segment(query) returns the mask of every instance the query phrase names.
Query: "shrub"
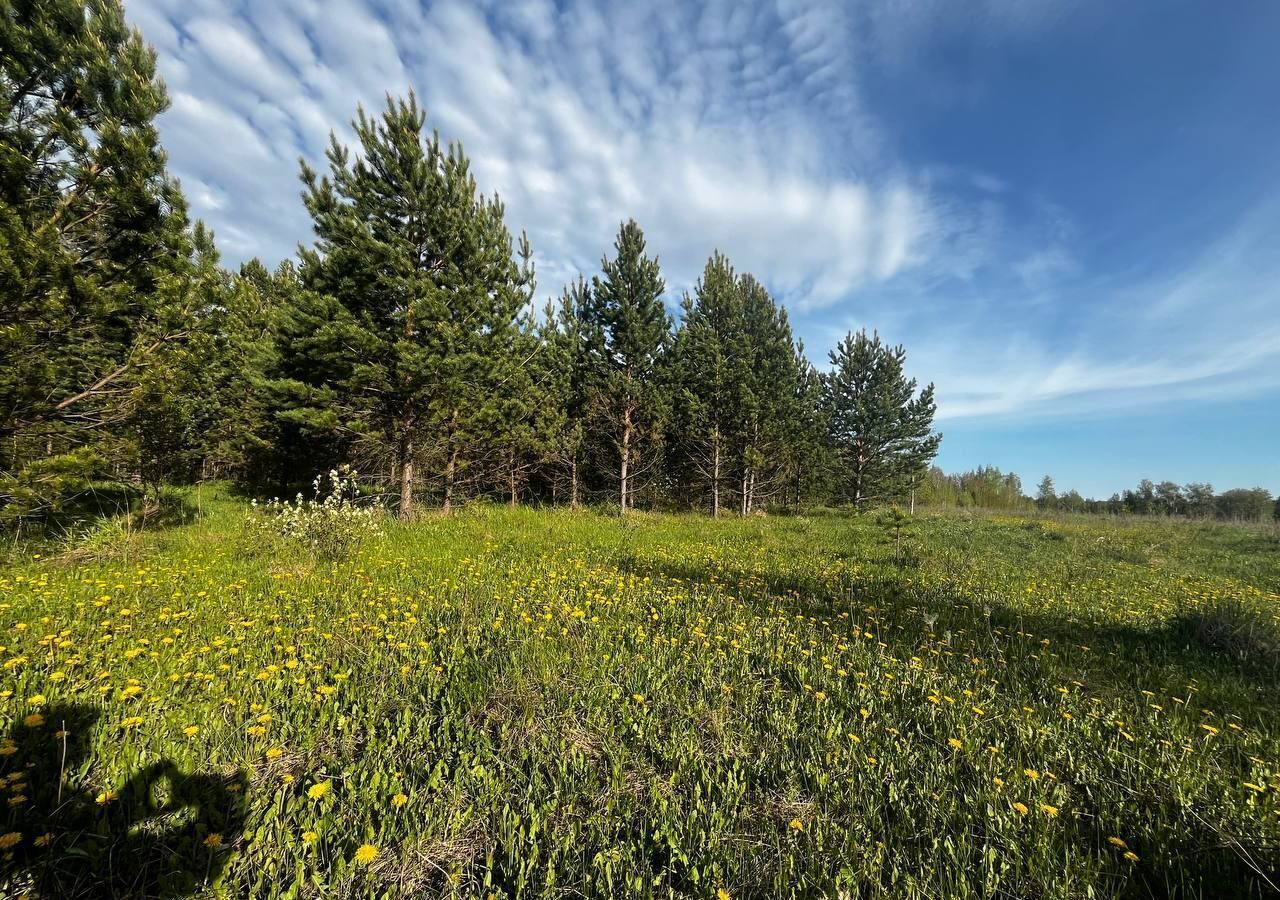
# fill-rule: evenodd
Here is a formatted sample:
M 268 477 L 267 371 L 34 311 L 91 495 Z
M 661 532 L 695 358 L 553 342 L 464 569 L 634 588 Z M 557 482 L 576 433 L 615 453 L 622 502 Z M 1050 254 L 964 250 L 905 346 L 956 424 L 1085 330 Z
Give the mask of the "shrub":
M 260 533 L 272 534 L 298 544 L 319 556 L 329 559 L 341 559 L 350 556 L 365 539 L 379 533 L 378 510 L 373 507 L 359 505 L 358 474 L 345 464 L 312 481 L 316 497 L 307 501 L 300 492 L 293 501 L 271 500 L 264 504 L 253 503 Z

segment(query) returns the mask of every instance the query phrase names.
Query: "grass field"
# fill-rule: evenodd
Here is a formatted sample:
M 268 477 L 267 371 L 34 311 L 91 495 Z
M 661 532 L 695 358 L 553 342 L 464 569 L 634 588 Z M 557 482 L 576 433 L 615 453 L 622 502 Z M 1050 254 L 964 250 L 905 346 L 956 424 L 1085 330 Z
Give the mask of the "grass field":
M 404 527 L 390 522 L 351 559 L 332 563 L 250 533 L 245 505 L 206 489 L 198 523 L 74 552 L 23 553 L 0 571 L 0 725 L 3 729 L 0 896 L 159 894 L 270 897 L 1033 897 L 1280 897 L 1280 679 L 1274 639 L 1280 615 L 1280 544 L 1274 532 L 1225 526 L 921 515 L 899 550 L 874 519 L 834 515 L 743 520 L 478 508 Z

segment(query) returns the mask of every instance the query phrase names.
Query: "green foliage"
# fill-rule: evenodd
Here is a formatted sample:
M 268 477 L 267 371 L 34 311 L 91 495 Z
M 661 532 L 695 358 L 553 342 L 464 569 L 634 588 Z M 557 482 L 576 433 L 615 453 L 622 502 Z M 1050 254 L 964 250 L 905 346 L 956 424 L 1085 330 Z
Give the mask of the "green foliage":
M 671 323 L 661 298 L 666 289 L 657 258 L 648 256 L 643 232 L 633 219 L 622 224 L 614 243 L 615 258 L 602 258 L 602 276 L 594 276 L 581 313 L 590 339 L 591 361 L 598 393 L 594 404 L 612 433 L 618 466 L 618 498 L 623 513 L 633 505 L 638 480 L 656 474 L 661 434 L 668 411 L 667 399 L 659 387 L 659 373 L 669 341 Z
M 315 386 L 335 390 L 342 424 L 393 450 L 402 518 L 412 515 L 415 464 L 425 452 L 442 477 L 446 508 L 474 446 L 492 443 L 494 427 L 501 418 L 501 396 L 512 366 L 518 366 L 516 319 L 532 290 L 531 250 L 522 239 L 523 267 L 515 264 L 501 202 L 481 196 L 460 146 L 443 146 L 438 136 L 424 137 L 425 116 L 412 94 L 406 101 L 389 99 L 381 117 L 371 118 L 361 108 L 353 125 L 361 149 L 357 158 L 333 136 L 327 155 L 330 173 L 322 178 L 304 164 L 305 203 L 315 223 L 316 246 L 302 251 L 302 287 L 337 302 L 329 327 L 317 336 L 316 353 L 329 358 L 333 380 Z
M 936 408 L 932 383 L 916 395 L 916 381 L 904 376 L 905 349 L 883 344 L 877 334 L 868 336 L 865 330 L 847 335 L 829 355 L 833 370 L 824 377 L 824 400 L 830 425 L 830 439 L 839 457 L 841 494 L 858 509 L 870 502 L 901 498 L 922 479 L 941 441 L 941 435 L 930 432 Z
M 83 447 L 69 452 L 35 460 L 17 471 L 0 474 L 0 523 L 14 527 L 25 521 L 45 519 L 63 510 L 93 488 L 95 481 L 101 477 L 105 467 L 104 460 L 92 449 Z

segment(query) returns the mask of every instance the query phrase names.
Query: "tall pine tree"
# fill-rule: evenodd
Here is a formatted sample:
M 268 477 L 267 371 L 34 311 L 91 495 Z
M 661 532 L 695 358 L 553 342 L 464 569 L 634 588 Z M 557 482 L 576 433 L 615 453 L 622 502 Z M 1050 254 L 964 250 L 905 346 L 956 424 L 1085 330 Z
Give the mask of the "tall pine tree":
M 331 174 L 322 178 L 303 164 L 304 200 L 315 222 L 316 246 L 301 251 L 303 286 L 336 299 L 345 312 L 339 352 L 348 355 L 337 390 L 349 400 L 358 430 L 392 448 L 401 518 L 412 516 L 417 462 L 426 449 L 442 478 L 444 507 L 449 510 L 469 455 L 495 421 L 506 366 L 513 364 L 517 316 L 528 300 L 527 287 L 532 281 L 528 243 L 522 240 L 523 267 L 516 264 L 501 201 L 480 196 L 461 147 L 442 146 L 438 135 L 424 136 L 425 117 L 412 93 L 406 101 L 388 98 L 385 112 L 373 119 L 360 110 L 353 125 L 362 150 L 356 160 L 333 136 L 327 155 Z
M 5 360 L 22 362 L 0 367 L 0 467 L 115 436 L 129 415 L 140 373 L 169 345 L 184 341 L 199 327 L 195 319 L 207 299 L 184 283 L 191 278 L 190 242 L 182 194 L 168 175 L 154 120 L 168 105 L 153 51 L 126 22 L 120 2 L 104 0 L 20 0 L 0 5 L 0 186 L 0 347 Z
M 666 413 L 666 400 L 658 384 L 659 365 L 670 336 L 670 320 L 661 298 L 666 289 L 657 259 L 647 255 L 643 232 L 633 219 L 622 224 L 615 242 L 616 257 L 602 259 L 603 274 L 594 278 L 585 321 L 603 337 L 597 360 L 602 406 L 614 436 L 617 463 L 619 504 L 624 513 L 633 506 L 638 476 L 650 472 L 659 462 L 655 447 Z
M 920 478 L 936 453 L 942 436 L 931 431 L 935 410 L 933 384 L 927 386 L 916 395 L 917 382 L 904 376 L 905 349 L 883 344 L 877 333 L 870 336 L 864 330 L 848 334 L 830 354 L 832 369 L 824 378 L 824 396 L 829 420 L 831 440 L 839 461 L 838 483 L 845 497 L 856 507 L 902 496 L 914 479 Z
M 743 327 L 742 300 L 737 277 L 727 258 L 718 252 L 709 259 L 692 295 L 685 294 L 682 304 L 682 317 L 672 345 L 672 363 L 669 370 L 678 463 L 684 480 L 694 483 L 696 492 L 705 495 L 712 516 L 719 516 L 730 463 L 730 443 L 737 426 L 737 380 L 743 372 L 735 353 L 740 350 Z

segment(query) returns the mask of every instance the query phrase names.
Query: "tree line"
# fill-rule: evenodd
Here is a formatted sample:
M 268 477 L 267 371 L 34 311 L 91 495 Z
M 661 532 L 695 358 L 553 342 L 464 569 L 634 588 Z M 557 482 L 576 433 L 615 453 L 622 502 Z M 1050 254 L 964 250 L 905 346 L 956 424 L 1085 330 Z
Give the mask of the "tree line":
M 1280 498 L 1274 498 L 1268 489 L 1261 487 L 1231 489 L 1217 494 L 1210 483 L 1195 482 L 1182 485 L 1168 480 L 1157 482 L 1143 478 L 1135 488 L 1115 493 L 1105 500 L 1084 498 L 1074 490 L 1059 495 L 1051 477 L 1046 475 L 1039 484 L 1035 503 L 1040 509 L 1110 514 L 1181 516 L 1193 518 L 1213 518 L 1232 521 L 1257 521 L 1280 517 Z
M 357 110 L 354 148 L 332 136 L 322 171 L 301 163 L 302 201 L 313 222 L 314 240 L 273 269 L 254 259 L 231 271 L 222 266 L 210 230 L 188 218 L 180 185 L 169 175 L 155 120 L 168 104 L 153 52 L 113 0 L 47 0 L 6 4 L 0 16 L 0 120 L 0 339 L 7 364 L 0 369 L 0 508 L 9 519 L 45 516 L 92 487 L 114 482 L 157 495 L 166 484 L 210 477 L 229 478 L 256 492 L 290 494 L 338 463 L 356 464 L 406 519 L 424 502 L 448 510 L 471 498 L 694 508 L 747 515 L 767 507 L 844 501 L 858 506 L 900 499 L 921 483 L 941 438 L 933 431 L 934 393 L 905 375 L 905 352 L 864 331 L 850 334 L 831 351 L 826 373 L 810 364 L 783 308 L 758 279 L 715 251 L 692 289 L 674 301 L 638 223 L 624 221 L 597 272 L 582 275 L 546 304 L 538 304 L 533 250 L 527 235 L 511 236 L 499 197 L 481 192 L 462 148 L 431 131 L 414 96 L 392 98 L 376 116 Z

